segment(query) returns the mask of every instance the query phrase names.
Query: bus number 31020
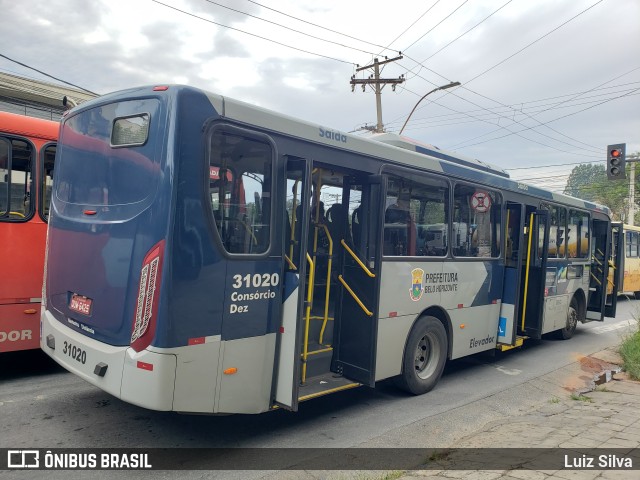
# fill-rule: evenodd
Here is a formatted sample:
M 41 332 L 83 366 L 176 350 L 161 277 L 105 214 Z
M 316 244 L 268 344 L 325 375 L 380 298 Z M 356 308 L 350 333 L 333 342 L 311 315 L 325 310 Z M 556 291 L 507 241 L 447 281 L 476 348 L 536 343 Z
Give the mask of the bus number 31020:
M 64 341 L 63 354 L 67 355 L 77 361 L 83 364 L 87 363 L 86 362 L 86 351 L 69 343 L 66 341 Z

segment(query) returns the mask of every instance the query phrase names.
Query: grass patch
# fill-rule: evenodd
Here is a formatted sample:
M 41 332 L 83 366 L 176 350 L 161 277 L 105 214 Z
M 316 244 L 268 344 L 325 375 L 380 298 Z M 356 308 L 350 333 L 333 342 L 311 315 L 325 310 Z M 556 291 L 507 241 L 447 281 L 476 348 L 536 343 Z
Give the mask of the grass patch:
M 633 334 L 631 334 L 624 338 L 620 348 L 619 352 L 623 360 L 623 368 L 633 380 L 640 380 L 640 329 Z M 640 327 L 640 319 L 638 322 Z
M 587 403 L 593 403 L 594 401 L 591 397 L 585 396 L 587 395 L 573 393 L 572 395 L 571 393 L 571 399 L 577 401 L 581 401 Z
M 612 390 L 610 390 L 604 385 L 600 385 L 595 388 L 595 391 L 600 392 L 612 392 Z
M 548 403 L 556 404 L 560 402 L 560 399 L 558 397 L 554 397 L 548 401 L 550 402 Z

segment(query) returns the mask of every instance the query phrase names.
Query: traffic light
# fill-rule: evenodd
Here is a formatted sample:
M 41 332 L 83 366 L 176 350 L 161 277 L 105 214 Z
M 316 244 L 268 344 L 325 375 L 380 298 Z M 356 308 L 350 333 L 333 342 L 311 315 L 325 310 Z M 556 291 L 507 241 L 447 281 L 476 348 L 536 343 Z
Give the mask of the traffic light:
M 615 144 L 607 146 L 607 175 L 609 180 L 620 180 L 626 178 L 625 167 L 625 154 L 626 144 Z

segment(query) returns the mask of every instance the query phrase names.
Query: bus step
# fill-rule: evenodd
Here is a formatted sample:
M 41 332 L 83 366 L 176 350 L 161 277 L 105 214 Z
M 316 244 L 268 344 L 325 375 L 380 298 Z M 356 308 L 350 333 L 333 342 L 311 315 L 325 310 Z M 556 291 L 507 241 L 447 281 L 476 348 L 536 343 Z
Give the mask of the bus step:
M 328 394 L 357 387 L 361 385 L 332 372 L 329 372 L 322 375 L 318 375 L 313 377 L 308 377 L 307 381 L 299 388 L 299 401 L 304 401 Z
M 320 345 L 314 342 L 309 347 L 307 361 L 307 379 L 315 376 L 324 374 L 330 371 L 331 361 L 333 353 L 333 348 Z
M 505 351 L 516 348 L 522 346 L 524 340 L 529 337 L 523 336 L 516 336 L 516 339 L 514 345 L 498 343 L 496 347 L 497 349 L 501 351 Z

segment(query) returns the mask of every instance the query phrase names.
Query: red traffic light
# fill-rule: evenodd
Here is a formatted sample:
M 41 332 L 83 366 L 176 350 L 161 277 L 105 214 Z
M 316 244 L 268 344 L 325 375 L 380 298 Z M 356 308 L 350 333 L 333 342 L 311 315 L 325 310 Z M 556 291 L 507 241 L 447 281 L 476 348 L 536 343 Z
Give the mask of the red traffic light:
M 626 167 L 625 156 L 626 144 L 622 143 L 617 144 L 612 144 L 608 145 L 606 150 L 607 154 L 607 176 L 609 180 L 622 180 L 626 178 L 625 165 Z

